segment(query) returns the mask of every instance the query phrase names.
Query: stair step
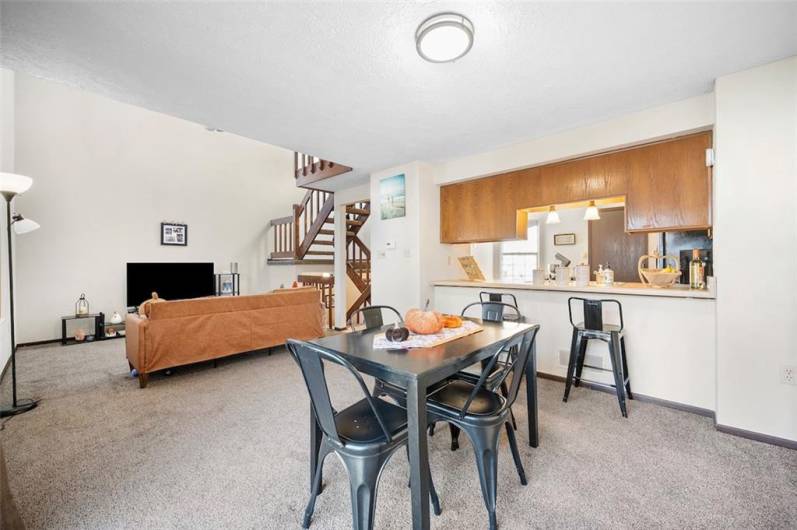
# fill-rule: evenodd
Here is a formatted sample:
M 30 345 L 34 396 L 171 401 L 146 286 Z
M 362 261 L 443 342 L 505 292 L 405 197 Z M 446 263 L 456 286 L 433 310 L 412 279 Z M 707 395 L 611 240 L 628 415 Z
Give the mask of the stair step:
M 364 224 L 364 221 L 355 220 L 347 219 L 346 222 L 348 225 L 361 226 Z
M 334 256 L 334 251 L 318 251 L 310 250 L 305 253 L 305 255 L 317 255 Z
M 319 229 L 319 234 L 326 235 L 334 235 L 334 230 L 322 229 L 320 231 Z
M 325 219 L 324 223 L 327 224 L 333 224 L 334 222 L 334 218 L 330 217 L 326 219 Z
M 315 240 L 314 242 L 313 240 L 313 245 L 325 245 L 334 246 L 334 241 L 330 240 Z
M 370 215 L 370 211 L 371 210 L 352 207 L 347 207 L 346 209 L 346 213 L 353 214 L 362 215 L 366 215 L 366 216 Z

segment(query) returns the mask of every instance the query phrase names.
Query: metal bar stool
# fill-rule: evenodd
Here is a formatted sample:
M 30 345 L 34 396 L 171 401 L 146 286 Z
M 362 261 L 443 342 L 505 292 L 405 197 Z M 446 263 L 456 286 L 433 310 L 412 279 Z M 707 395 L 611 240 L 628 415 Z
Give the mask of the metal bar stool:
M 627 418 L 626 398 L 633 399 L 627 365 L 622 306 L 619 301 L 612 299 L 593 300 L 577 297 L 569 297 L 568 302 L 569 317 L 573 330 L 571 347 L 563 401 L 567 402 L 572 385 L 579 386 L 582 380 L 596 386 L 615 389 L 622 415 Z M 612 370 L 590 365 L 585 365 L 585 359 L 588 341 L 595 339 L 608 343 L 609 348 L 609 355 L 612 366 Z M 606 372 L 612 372 L 615 384 L 611 385 L 599 382 L 582 379 L 582 372 L 584 367 Z M 607 324 L 603 323 L 603 304 L 617 304 L 619 312 L 620 325 Z M 583 321 L 577 324 L 573 320 L 572 303 L 575 300 L 583 303 Z

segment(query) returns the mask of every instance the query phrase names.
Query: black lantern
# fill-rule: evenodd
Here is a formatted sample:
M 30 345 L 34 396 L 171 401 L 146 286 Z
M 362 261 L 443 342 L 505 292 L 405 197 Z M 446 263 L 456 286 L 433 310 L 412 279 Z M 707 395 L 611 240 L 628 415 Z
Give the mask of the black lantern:
M 77 301 L 75 305 L 75 316 L 85 316 L 89 315 L 89 303 L 86 298 L 85 293 L 82 293 Z

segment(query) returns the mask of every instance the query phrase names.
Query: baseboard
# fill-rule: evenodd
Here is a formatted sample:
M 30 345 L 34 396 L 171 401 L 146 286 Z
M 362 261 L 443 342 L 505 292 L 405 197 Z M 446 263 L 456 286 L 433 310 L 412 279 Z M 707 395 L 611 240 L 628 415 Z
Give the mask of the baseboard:
M 760 442 L 783 447 L 790 449 L 797 450 L 797 441 L 768 435 L 742 429 L 719 424 L 715 424 L 716 430 L 728 434 Z
M 17 349 L 24 347 L 28 347 L 44 345 L 56 343 L 60 343 L 62 339 L 49 339 L 47 340 L 35 341 L 17 344 Z
M 715 419 L 715 412 L 711 410 L 686 404 L 671 401 L 655 397 L 633 392 L 634 400 L 653 404 L 698 415 Z M 608 393 L 614 394 L 614 389 L 582 381 L 579 386 Z M 542 372 L 538 372 L 538 377 L 565 383 L 565 377 Z

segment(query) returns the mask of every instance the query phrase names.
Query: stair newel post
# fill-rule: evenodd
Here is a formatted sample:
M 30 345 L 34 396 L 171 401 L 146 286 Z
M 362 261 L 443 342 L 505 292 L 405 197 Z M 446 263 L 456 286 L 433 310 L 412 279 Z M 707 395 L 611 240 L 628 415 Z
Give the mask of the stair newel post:
M 293 216 L 292 239 L 292 253 L 296 259 L 299 247 L 299 226 L 301 215 L 299 210 L 300 206 L 298 205 L 293 205 Z

